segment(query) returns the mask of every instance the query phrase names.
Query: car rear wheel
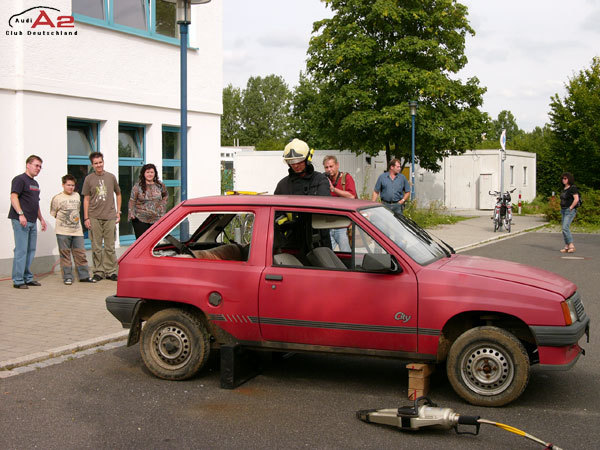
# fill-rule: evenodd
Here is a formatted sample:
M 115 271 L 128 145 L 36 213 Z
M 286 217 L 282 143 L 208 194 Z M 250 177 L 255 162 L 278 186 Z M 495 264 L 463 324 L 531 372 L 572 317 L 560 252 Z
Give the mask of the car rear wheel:
M 194 376 L 203 366 L 208 358 L 210 350 L 209 335 L 204 325 L 200 319 L 191 313 L 178 309 L 173 308 L 160 311 L 149 318 L 142 329 L 140 344 L 141 356 L 147 368 L 157 377 L 169 380 L 183 380 Z
M 454 342 L 450 349 L 447 360 L 447 376 L 456 393 L 468 402 L 474 405 L 487 406 L 500 406 L 510 403 L 521 395 L 528 383 L 530 370 L 529 360 L 526 350 L 518 339 L 510 333 L 500 328 L 489 326 L 483 326 L 466 331 Z

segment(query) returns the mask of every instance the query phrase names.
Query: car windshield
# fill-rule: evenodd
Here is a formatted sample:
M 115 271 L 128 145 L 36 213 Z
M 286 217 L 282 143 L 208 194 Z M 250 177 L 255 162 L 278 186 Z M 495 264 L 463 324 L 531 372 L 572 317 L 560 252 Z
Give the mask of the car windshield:
M 401 215 L 396 215 L 389 209 L 383 206 L 365 208 L 360 210 L 361 214 L 378 229 L 397 245 L 403 251 L 416 262 L 421 265 L 426 265 L 444 256 L 448 255 L 447 251 L 442 247 L 424 230 L 415 223 Z

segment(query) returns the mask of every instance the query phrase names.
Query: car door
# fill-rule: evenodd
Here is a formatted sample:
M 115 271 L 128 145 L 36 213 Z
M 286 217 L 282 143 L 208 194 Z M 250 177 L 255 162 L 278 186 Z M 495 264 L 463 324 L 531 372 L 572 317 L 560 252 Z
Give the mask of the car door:
M 417 337 L 417 286 L 416 277 L 410 267 L 399 262 L 402 271 L 395 273 L 374 273 L 363 270 L 361 266 L 362 257 L 367 253 L 390 254 L 390 248 L 379 242 L 375 233 L 369 233 L 352 221 L 350 214 L 341 215 L 351 221 L 354 231 L 351 243 L 353 253 L 334 255 L 341 260 L 350 259 L 356 263 L 354 267 L 346 262 L 346 268 L 316 267 L 307 259 L 302 245 L 292 248 L 280 247 L 277 242 L 282 233 L 278 225 L 279 218 L 305 214 L 319 215 L 318 213 L 274 210 L 269 229 L 269 246 L 275 251 L 267 251 L 267 265 L 260 280 L 259 293 L 259 317 L 261 334 L 264 340 L 322 346 L 411 352 L 416 351 Z M 316 235 L 314 229 L 306 233 L 310 241 L 310 235 Z

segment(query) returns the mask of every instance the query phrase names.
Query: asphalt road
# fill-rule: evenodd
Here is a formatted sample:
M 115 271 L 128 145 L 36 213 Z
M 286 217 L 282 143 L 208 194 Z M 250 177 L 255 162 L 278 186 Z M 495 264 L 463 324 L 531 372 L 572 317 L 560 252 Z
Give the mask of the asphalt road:
M 169 382 L 156 379 L 145 370 L 137 347 L 122 347 L 0 380 L 0 449 L 160 448 L 411 448 L 427 449 L 454 448 L 470 449 L 543 448 L 535 443 L 494 427 L 482 427 L 479 436 L 457 435 L 451 431 L 422 430 L 418 432 L 407 432 L 360 422 L 354 417 L 358 409 L 398 407 L 406 404 L 407 374 L 403 363 L 389 360 L 335 356 L 296 354 L 283 360 L 267 364 L 262 374 L 235 390 L 219 389 L 218 357 L 212 355 L 207 368 L 198 378 L 184 382 Z M 596 350 L 599 338 L 596 329 L 600 300 L 600 236 L 576 235 L 577 255 L 586 259 L 563 259 L 557 250 L 561 245 L 560 234 L 529 233 L 519 237 L 472 250 L 468 254 L 501 258 L 538 266 L 561 274 L 578 284 L 588 314 L 593 319 L 591 342 L 584 345 L 588 352 L 570 372 L 544 372 L 534 369 L 527 389 L 519 399 L 504 408 L 481 408 L 466 404 L 452 390 L 441 367 L 433 374 L 431 398 L 440 405 L 464 414 L 474 415 L 512 425 L 564 448 L 597 448 L 600 437 L 600 359 Z

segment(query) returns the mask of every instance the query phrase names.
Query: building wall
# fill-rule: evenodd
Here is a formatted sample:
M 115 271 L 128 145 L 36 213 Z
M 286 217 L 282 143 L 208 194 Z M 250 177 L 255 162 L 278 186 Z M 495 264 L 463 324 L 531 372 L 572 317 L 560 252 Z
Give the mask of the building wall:
M 420 206 L 425 207 L 434 202 L 451 209 L 492 209 L 496 199 L 488 194 L 488 190 L 500 190 L 501 170 L 501 155 L 499 150 L 476 150 L 444 158 L 441 170 L 435 173 L 416 167 L 415 185 L 416 197 Z M 532 201 L 536 195 L 536 155 L 532 153 L 511 150 L 507 150 L 504 165 L 505 174 L 504 179 L 504 191 L 516 188 L 512 198 L 516 202 L 520 192 L 524 201 Z M 514 166 L 514 176 L 511 184 L 510 173 L 510 166 Z M 527 183 L 523 178 L 523 167 L 527 167 Z
M 234 154 L 234 190 L 273 193 L 278 182 L 288 174 L 288 167 L 283 160 L 281 151 L 256 151 L 252 152 L 238 152 Z M 324 172 L 322 162 L 325 155 L 335 155 L 340 165 L 340 171 L 347 172 L 351 174 L 355 180 L 358 197 L 365 196 L 370 197 L 378 176 L 385 170 L 386 166 L 384 152 L 370 159 L 370 164 L 365 155 L 357 155 L 349 151 L 317 150 L 314 155 L 312 161 L 316 171 Z
M 45 233 L 39 232 L 34 272 L 43 271 L 52 266 L 58 254 L 54 232 L 54 219 L 48 214 L 51 197 L 61 191 L 60 177 L 67 173 L 67 119 L 83 119 L 99 121 L 99 149 L 105 156 L 105 169 L 118 175 L 118 128 L 120 122 L 143 124 L 145 128 L 145 162 L 153 162 L 161 173 L 162 166 L 162 125 L 180 126 L 180 77 L 179 68 L 180 48 L 176 45 L 86 24 L 76 23 L 77 36 L 1 36 L 0 48 L 4 63 L 0 67 L 0 147 L 5 175 L 0 182 L 0 210 L 6 219 L 0 222 L 0 231 L 6 238 L 0 242 L 0 274 L 10 273 L 13 249 L 12 226 L 6 215 L 10 207 L 10 187 L 12 178 L 25 171 L 25 160 L 29 154 L 38 154 L 45 162 L 37 179 L 41 189 L 41 209 L 49 227 Z M 193 14 L 190 45 L 199 47 L 188 51 L 188 197 L 218 194 L 220 189 L 219 169 L 220 117 L 222 110 L 222 2 L 192 7 Z M 0 12 L 0 24 L 7 24 L 10 16 L 40 3 L 25 0 L 12 2 L 11 8 L 5 5 Z M 67 16 L 71 10 L 71 0 L 57 0 L 51 4 Z

